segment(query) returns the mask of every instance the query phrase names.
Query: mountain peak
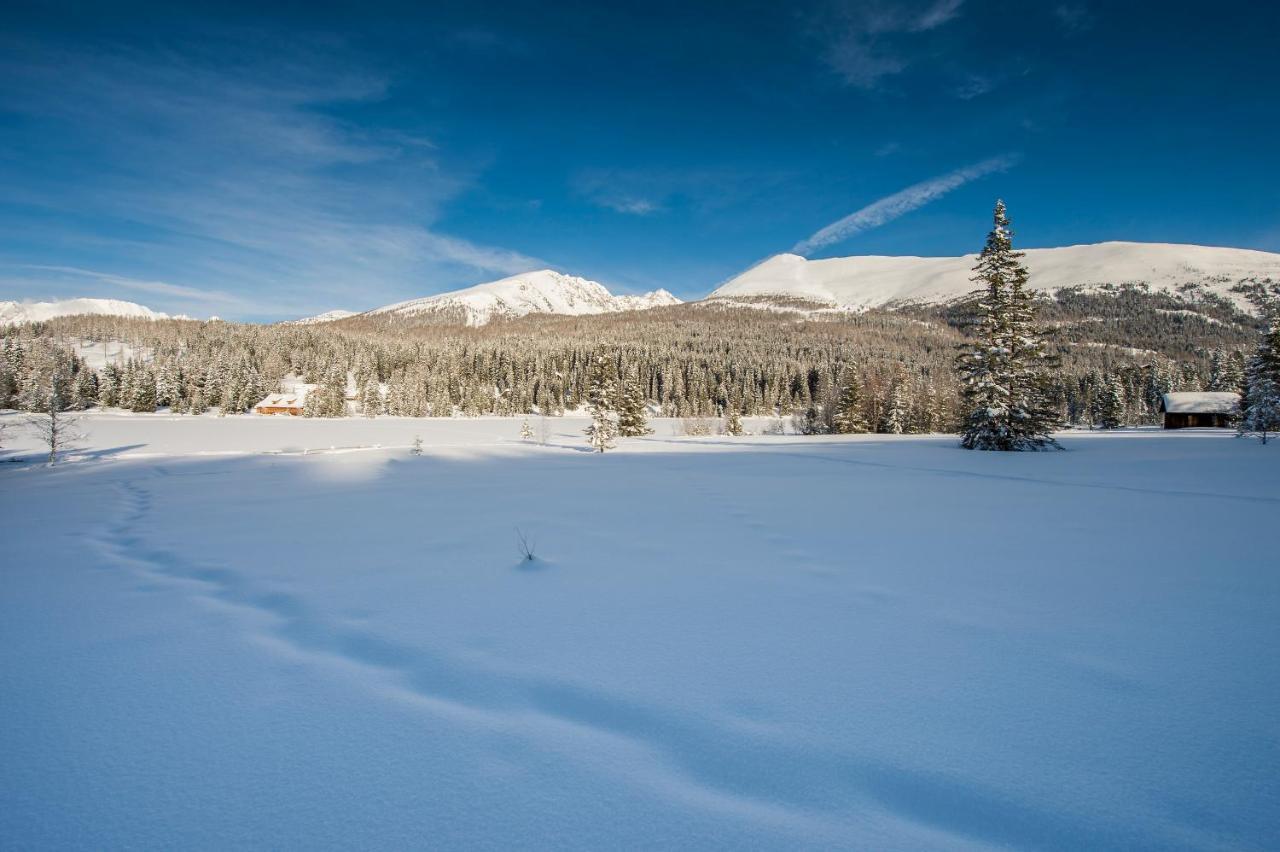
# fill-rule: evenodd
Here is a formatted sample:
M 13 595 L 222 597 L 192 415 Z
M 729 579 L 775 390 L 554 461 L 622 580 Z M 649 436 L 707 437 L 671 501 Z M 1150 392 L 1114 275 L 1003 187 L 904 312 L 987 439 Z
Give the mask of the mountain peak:
M 460 314 L 467 325 L 482 325 L 496 318 L 522 316 L 535 313 L 567 315 L 584 315 L 643 309 L 679 303 L 679 299 L 664 290 L 638 295 L 614 295 L 601 283 L 549 269 L 539 269 L 453 291 L 385 306 L 368 311 L 367 315 L 393 315 L 402 317 L 436 314 Z

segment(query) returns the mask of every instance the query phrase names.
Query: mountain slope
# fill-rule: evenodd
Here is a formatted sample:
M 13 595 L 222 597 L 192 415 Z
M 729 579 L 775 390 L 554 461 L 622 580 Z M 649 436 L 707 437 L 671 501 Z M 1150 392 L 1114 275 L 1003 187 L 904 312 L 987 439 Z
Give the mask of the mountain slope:
M 336 309 L 317 315 L 293 320 L 285 321 L 280 324 L 287 325 L 310 325 L 336 321 L 357 315 L 358 312 L 340 309 Z
M 571 315 L 585 315 L 644 309 L 681 303 L 679 299 L 662 289 L 637 296 L 611 294 L 603 285 L 593 281 L 548 270 L 538 270 L 463 289 L 394 304 L 367 311 L 363 316 L 417 317 L 434 315 L 459 319 L 469 325 L 482 325 L 496 318 L 517 317 L 535 313 Z
M 77 298 L 46 302 L 32 302 L 0 301 L 0 325 L 9 325 L 45 321 L 56 317 L 87 314 L 117 316 L 146 319 L 167 319 L 169 315 L 154 311 L 140 304 L 121 300 L 90 298 Z
M 846 308 L 863 309 L 902 303 L 942 303 L 961 297 L 976 288 L 970 279 L 977 256 L 947 257 L 901 257 L 869 256 L 808 260 L 793 254 L 780 254 L 760 263 L 715 290 L 709 299 L 771 298 L 800 299 Z M 1025 250 L 1032 288 L 1051 292 L 1065 287 L 1144 283 L 1157 290 L 1173 290 L 1186 283 L 1198 284 L 1218 294 L 1231 297 L 1230 286 L 1251 277 L 1280 279 L 1280 254 L 1252 250 L 1155 243 L 1108 242 L 1100 244 Z

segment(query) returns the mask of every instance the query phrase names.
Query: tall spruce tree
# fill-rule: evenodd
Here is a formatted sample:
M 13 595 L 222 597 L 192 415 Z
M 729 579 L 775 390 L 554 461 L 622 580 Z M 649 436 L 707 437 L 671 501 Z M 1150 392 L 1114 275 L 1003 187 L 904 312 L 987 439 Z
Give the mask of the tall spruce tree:
M 885 415 L 878 431 L 889 434 L 902 434 L 910 430 L 910 405 L 909 392 L 905 378 L 899 377 L 894 380 L 890 393 Z
M 648 427 L 647 422 L 646 407 L 647 401 L 638 379 L 630 379 L 623 383 L 618 397 L 617 414 L 617 423 L 618 435 L 622 437 L 633 437 L 652 434 L 653 430 Z
M 613 447 L 618 431 L 612 408 L 616 394 L 612 368 L 603 355 L 597 355 L 592 364 L 588 377 L 587 400 L 592 421 L 585 431 L 592 448 L 601 453 Z
M 1028 271 L 1022 262 L 1023 254 L 1012 249 L 1012 232 L 1003 201 L 996 201 L 992 227 L 974 270 L 973 280 L 983 285 L 978 306 L 981 313 L 975 341 L 964 348 L 957 360 L 967 414 L 962 431 L 962 446 L 968 449 L 1012 451 L 1037 450 L 1058 446 L 1051 435 L 1059 417 L 1046 392 L 1053 360 L 1045 345 L 1043 332 L 1036 326 L 1034 300 L 1027 288 Z
M 846 374 L 844 384 L 836 403 L 833 415 L 833 430 L 839 434 L 847 434 L 864 433 L 870 430 L 863 412 L 860 381 L 854 371 L 850 369 Z
M 1108 430 L 1118 428 L 1123 425 L 1124 411 L 1124 393 L 1122 384 L 1117 376 L 1108 374 L 1104 379 L 1099 395 L 1097 405 L 1097 419 L 1096 424 L 1099 428 Z
M 1264 445 L 1268 442 L 1270 433 L 1280 432 L 1280 321 L 1273 322 L 1255 354 L 1248 363 L 1245 374 L 1245 391 L 1242 401 L 1243 408 L 1238 427 L 1240 434 L 1253 434 L 1258 436 Z

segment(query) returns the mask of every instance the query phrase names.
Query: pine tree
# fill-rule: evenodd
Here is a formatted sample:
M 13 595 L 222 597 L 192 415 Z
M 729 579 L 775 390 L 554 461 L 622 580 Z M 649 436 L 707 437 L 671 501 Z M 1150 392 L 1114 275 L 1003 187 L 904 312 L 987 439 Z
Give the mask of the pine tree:
M 1118 428 L 1123 425 L 1124 405 L 1124 394 L 1123 387 L 1118 377 L 1113 375 L 1106 375 L 1097 402 L 1097 415 L 1096 424 L 1099 428 L 1108 430 Z
M 591 446 L 600 453 L 613 447 L 613 442 L 617 436 L 617 427 L 611 407 L 615 396 L 615 387 L 610 366 L 604 355 L 598 355 L 593 363 L 588 379 L 587 400 L 592 422 L 585 431 Z
M 833 430 L 839 434 L 851 434 L 868 432 L 869 428 L 862 410 L 861 387 L 857 377 L 851 369 L 846 375 L 844 386 L 839 395 L 833 415 Z
M 415 435 L 410 451 L 411 455 L 416 457 L 423 455 L 423 442 L 420 436 Z
M 1242 401 L 1243 409 L 1238 428 L 1240 434 L 1256 434 L 1264 445 L 1269 441 L 1269 433 L 1280 432 L 1280 322 L 1274 322 L 1271 326 L 1254 356 L 1248 363 L 1245 374 L 1245 393 Z
M 1021 261 L 1023 254 L 1012 249 L 1012 234 L 1003 202 L 998 200 L 994 213 L 994 224 L 974 271 L 974 280 L 984 285 L 979 306 L 982 314 L 977 331 L 977 340 L 963 349 L 957 364 L 962 379 L 962 391 L 968 412 L 962 433 L 962 446 L 968 449 L 991 450 L 1036 450 L 1057 445 L 1050 433 L 1057 425 L 1057 414 L 1046 392 L 1052 361 L 1035 321 L 1035 307 L 1026 285 L 1028 273 Z
M 345 371 L 335 362 L 327 369 L 321 382 L 308 392 L 304 406 L 304 415 L 311 417 L 343 417 L 346 413 L 345 393 L 346 381 Z
M 129 403 L 130 410 L 143 413 L 154 413 L 157 407 L 156 402 L 156 386 L 154 373 L 148 368 L 139 365 L 134 371 Z
M 520 433 L 520 436 L 523 441 L 527 441 L 533 438 L 534 433 L 527 417 L 522 422 Z
M 647 401 L 638 380 L 632 379 L 623 383 L 618 399 L 617 416 L 618 435 L 622 437 L 633 437 L 652 434 L 653 430 L 648 427 L 646 409 Z
M 371 418 L 382 413 L 383 399 L 377 378 L 370 376 L 362 385 L 359 397 L 359 402 L 363 416 Z
M 889 403 L 879 432 L 893 434 L 901 434 L 909 430 L 910 422 L 910 402 L 905 380 L 899 377 L 894 383 L 890 393 Z
M 745 434 L 741 413 L 736 408 L 730 408 L 726 416 L 725 429 L 725 433 L 730 436 L 737 437 Z

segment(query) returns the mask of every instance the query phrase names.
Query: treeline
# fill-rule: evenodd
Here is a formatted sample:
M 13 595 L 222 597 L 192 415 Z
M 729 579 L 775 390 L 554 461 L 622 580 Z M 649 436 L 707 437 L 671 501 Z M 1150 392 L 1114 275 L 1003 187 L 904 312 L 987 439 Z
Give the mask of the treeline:
M 587 404 L 591 365 L 603 356 L 621 384 L 637 387 L 657 415 L 687 418 L 740 415 L 794 416 L 801 431 L 954 432 L 962 417 L 954 362 L 959 345 L 973 335 L 972 304 L 935 309 L 884 311 L 810 319 L 785 311 L 693 304 L 633 313 L 578 317 L 533 316 L 471 328 L 364 319 L 310 326 L 153 321 L 108 317 L 72 317 L 4 329 L 0 384 L 0 407 L 42 411 L 53 384 L 68 409 L 98 405 L 145 412 L 163 408 L 177 413 L 244 413 L 287 378 L 315 385 L 307 400 L 308 415 L 478 416 L 577 411 Z M 1058 300 L 1039 298 L 1039 312 L 1053 330 L 1049 343 L 1059 363 L 1049 391 L 1064 423 L 1090 426 L 1116 416 L 1124 425 L 1156 422 L 1160 394 L 1173 390 L 1237 389 L 1244 372 L 1244 352 L 1257 337 L 1257 322 L 1222 300 L 1120 289 L 1112 293 L 1067 292 Z M 85 341 L 109 341 L 123 352 L 95 371 L 79 355 Z

